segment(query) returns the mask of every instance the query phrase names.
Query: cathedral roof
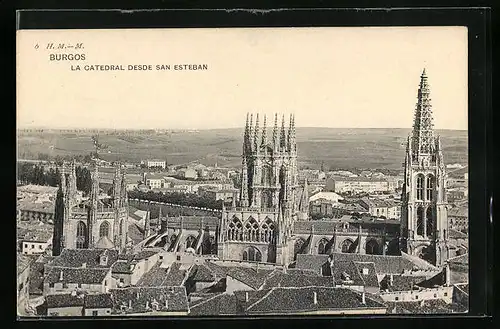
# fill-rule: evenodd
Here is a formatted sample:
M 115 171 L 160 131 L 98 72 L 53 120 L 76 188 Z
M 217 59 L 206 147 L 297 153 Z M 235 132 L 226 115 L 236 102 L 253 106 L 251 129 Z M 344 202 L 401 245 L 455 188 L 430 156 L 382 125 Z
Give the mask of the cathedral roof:
M 222 293 L 214 296 L 209 297 L 197 302 L 190 305 L 190 315 L 198 316 L 207 315 L 233 315 L 238 313 L 237 307 L 238 303 L 236 296 L 231 294 L 226 294 Z
M 114 245 L 107 236 L 103 236 L 97 241 L 96 246 L 97 249 L 110 249 L 114 248 Z

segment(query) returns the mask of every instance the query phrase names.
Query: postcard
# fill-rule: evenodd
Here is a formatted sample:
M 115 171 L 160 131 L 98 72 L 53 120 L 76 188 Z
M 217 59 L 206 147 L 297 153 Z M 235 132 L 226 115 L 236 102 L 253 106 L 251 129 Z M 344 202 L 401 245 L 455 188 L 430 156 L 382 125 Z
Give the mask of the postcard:
M 468 230 L 468 107 L 467 28 L 466 27 L 365 27 L 30 30 L 17 30 L 17 308 L 19 317 L 237 316 L 370 315 L 467 313 L 469 307 Z

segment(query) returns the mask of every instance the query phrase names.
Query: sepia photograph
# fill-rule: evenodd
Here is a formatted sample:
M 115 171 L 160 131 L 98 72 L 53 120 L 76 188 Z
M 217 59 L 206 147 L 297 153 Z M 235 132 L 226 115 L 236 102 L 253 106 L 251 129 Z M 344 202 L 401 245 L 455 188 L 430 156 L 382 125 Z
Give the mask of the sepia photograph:
M 18 30 L 16 35 L 17 202 L 17 318 L 85 317 L 260 317 L 265 316 L 466 314 L 469 310 L 468 65 L 467 27 L 455 26 L 428 27 L 340 27 Z

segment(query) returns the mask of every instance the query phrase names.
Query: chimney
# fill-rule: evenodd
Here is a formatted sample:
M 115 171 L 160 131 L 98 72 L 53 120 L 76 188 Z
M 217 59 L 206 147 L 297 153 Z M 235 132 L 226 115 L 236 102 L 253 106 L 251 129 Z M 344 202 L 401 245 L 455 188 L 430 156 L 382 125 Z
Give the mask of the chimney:
M 129 298 L 128 308 L 131 309 L 132 307 L 132 302 Z
M 75 290 L 71 292 L 71 296 L 76 296 L 76 294 L 77 294 Z
M 140 296 L 139 293 L 139 291 L 137 291 L 136 296 L 137 301 L 138 300 Z
M 147 310 L 149 307 L 149 302 L 147 299 L 146 304 L 145 308 L 146 307 Z
M 394 285 L 393 284 L 393 274 L 390 274 L 390 286 Z
M 318 302 L 317 301 L 317 293 L 315 290 L 313 293 L 313 302 L 316 306 Z
M 249 296 L 248 292 L 245 292 L 245 302 L 248 302 L 249 300 Z
M 62 281 L 63 279 L 63 271 L 61 270 L 60 272 L 59 281 Z
M 364 306 L 366 304 L 365 293 L 363 290 L 362 294 L 361 298 L 362 296 L 362 301 L 361 301 Z
M 166 299 L 165 302 L 165 308 L 168 309 L 168 299 Z
M 82 263 L 82 267 L 81 265 L 82 268 L 86 268 L 86 263 Z

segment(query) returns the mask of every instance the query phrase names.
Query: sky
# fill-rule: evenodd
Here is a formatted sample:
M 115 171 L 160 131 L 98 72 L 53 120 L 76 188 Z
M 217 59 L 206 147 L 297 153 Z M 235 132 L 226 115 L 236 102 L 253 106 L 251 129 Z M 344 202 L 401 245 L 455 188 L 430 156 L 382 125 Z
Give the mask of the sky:
M 269 124 L 275 114 L 294 114 L 297 127 L 370 128 L 411 128 L 421 71 L 425 66 L 430 86 L 435 128 L 467 130 L 467 29 L 463 27 L 432 27 L 356 28 L 324 27 L 318 28 L 290 28 L 110 30 L 26 30 L 17 32 L 17 128 L 45 127 L 50 128 L 178 129 L 202 129 L 243 127 L 247 112 L 267 114 Z M 84 65 L 123 65 L 126 71 L 85 71 Z M 50 60 L 50 54 L 85 54 L 85 60 Z M 173 70 L 175 64 L 206 64 L 209 70 Z M 65 50 L 46 49 L 49 43 L 70 45 L 83 44 L 83 49 L 70 48 Z M 152 71 L 127 70 L 129 65 L 152 65 Z M 157 64 L 170 65 L 171 70 L 155 71 Z M 80 71 L 75 71 L 76 65 L 80 65 Z

